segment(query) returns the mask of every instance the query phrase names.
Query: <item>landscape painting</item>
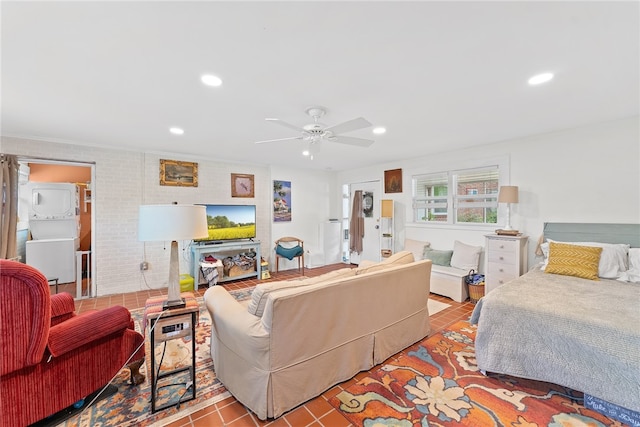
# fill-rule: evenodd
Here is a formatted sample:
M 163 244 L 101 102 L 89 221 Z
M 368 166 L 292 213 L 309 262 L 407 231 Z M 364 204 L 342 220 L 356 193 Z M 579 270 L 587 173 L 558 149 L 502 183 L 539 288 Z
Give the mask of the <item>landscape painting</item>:
M 291 222 L 291 181 L 285 181 L 273 180 L 273 212 L 274 222 Z

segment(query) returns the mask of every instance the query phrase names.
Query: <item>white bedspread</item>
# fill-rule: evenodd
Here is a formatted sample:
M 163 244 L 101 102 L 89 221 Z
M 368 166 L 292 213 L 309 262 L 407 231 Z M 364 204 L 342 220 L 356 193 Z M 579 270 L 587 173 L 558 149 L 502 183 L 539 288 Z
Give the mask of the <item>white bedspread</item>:
M 572 277 L 544 273 L 536 268 L 523 276 L 494 290 L 479 301 L 472 315 L 472 323 L 478 324 L 475 347 L 478 367 L 485 371 L 550 382 L 572 388 L 640 413 L 640 284 L 628 283 L 612 280 L 593 281 Z

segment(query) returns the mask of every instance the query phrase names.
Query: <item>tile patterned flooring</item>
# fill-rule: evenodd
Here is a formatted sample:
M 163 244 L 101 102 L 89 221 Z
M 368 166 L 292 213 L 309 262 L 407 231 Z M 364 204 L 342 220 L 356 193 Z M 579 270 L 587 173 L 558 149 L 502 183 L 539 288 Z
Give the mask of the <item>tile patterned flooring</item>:
M 369 372 L 360 372 L 354 378 L 333 387 L 321 395 L 295 408 L 276 419 L 260 420 L 232 396 L 167 425 L 171 427 L 218 427 L 222 426 L 241 427 L 303 427 L 346 427 L 352 424 L 328 403 L 328 399 L 366 376 Z M 130 309 L 142 308 L 149 297 L 166 294 L 166 288 L 111 295 L 75 301 L 77 312 L 104 308 L 114 305 L 122 305 Z M 430 317 L 433 334 L 458 321 L 469 317 L 474 307 L 471 302 L 459 303 L 442 296 L 431 294 L 430 298 L 449 304 L 448 308 Z M 226 289 L 241 289 L 253 286 L 260 283 L 255 279 L 224 282 Z M 305 270 L 305 276 L 312 277 L 334 270 L 345 267 L 345 263 Z M 298 270 L 290 270 L 271 274 L 269 281 L 284 280 L 297 277 L 302 273 Z M 203 284 L 195 293 L 201 297 L 207 288 Z M 395 359 L 404 353 L 402 351 L 391 357 Z M 64 290 L 61 284 L 60 293 Z M 379 369 L 378 365 L 371 370 Z

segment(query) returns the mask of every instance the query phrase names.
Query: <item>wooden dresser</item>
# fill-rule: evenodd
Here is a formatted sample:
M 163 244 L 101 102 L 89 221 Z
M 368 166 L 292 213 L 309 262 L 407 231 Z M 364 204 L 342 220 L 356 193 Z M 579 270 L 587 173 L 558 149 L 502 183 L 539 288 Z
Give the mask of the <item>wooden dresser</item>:
M 528 259 L 527 248 L 528 237 L 523 235 L 519 236 L 509 236 L 493 234 L 486 236 L 486 252 L 485 257 L 486 261 L 485 278 L 485 294 L 507 282 L 516 278 L 525 273 L 527 270 Z

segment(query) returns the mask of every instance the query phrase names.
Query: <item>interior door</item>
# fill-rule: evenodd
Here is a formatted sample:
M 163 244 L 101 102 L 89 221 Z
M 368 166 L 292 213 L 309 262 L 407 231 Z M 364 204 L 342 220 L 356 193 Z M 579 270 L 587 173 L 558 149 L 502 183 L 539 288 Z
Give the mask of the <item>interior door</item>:
M 364 234 L 361 253 L 350 252 L 350 263 L 355 264 L 359 264 L 361 260 L 381 261 L 380 248 L 380 203 L 381 186 L 380 181 L 370 181 L 372 182 L 355 183 L 350 185 L 350 207 L 353 207 L 355 192 L 361 190 L 363 194 L 362 197 L 362 208 L 364 219 Z M 352 210 L 350 210 L 350 219 L 353 214 Z

